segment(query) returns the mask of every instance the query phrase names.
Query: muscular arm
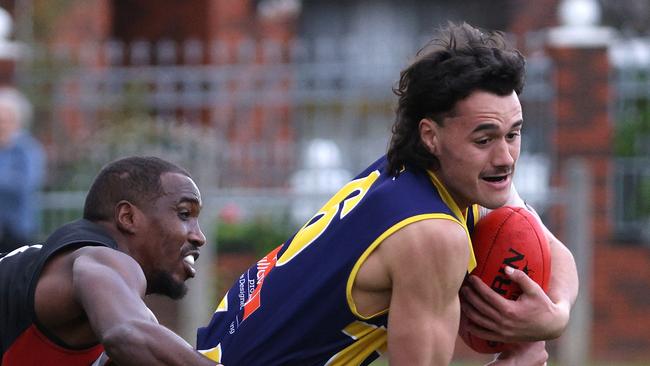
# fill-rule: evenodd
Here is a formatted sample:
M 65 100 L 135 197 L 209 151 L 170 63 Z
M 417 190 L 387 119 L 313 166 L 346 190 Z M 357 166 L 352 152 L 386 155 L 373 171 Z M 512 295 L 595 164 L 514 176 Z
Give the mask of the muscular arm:
M 550 337 L 559 337 L 566 327 L 569 320 L 570 311 L 576 300 L 578 294 L 579 282 L 577 272 L 576 264 L 572 254 L 565 245 L 554 236 L 545 226 L 544 228 L 551 250 L 551 258 L 552 256 L 550 285 L 548 291 L 548 295 L 553 302 L 557 306 L 558 316 L 553 324 L 549 324 L 549 328 L 551 328 Z
M 548 294 L 551 299 L 557 305 L 563 307 L 566 312 L 566 323 L 568 323 L 569 312 L 576 300 L 578 294 L 579 282 L 576 264 L 572 254 L 564 244 L 554 236 L 554 235 L 545 225 L 535 210 L 530 206 L 525 204 L 513 185 L 510 199 L 508 204 L 514 206 L 525 207 L 536 216 L 544 231 L 551 250 L 551 282 L 549 287 Z
M 535 210 L 530 206 L 525 204 L 513 185 L 511 196 L 508 204 L 521 207 L 525 207 L 536 216 L 544 231 L 551 250 L 551 280 L 548 292 L 550 299 L 560 308 L 560 312 L 567 318 L 557 324 L 565 323 L 557 329 L 561 332 L 565 328 L 568 321 L 570 310 L 577 298 L 579 287 L 579 282 L 576 264 L 572 254 L 568 249 L 545 225 Z
M 111 359 L 120 366 L 137 365 L 209 365 L 216 364 L 192 349 L 188 343 L 168 329 L 159 325 L 142 300 L 146 286 L 146 280 L 138 264 L 125 254 L 105 248 L 88 248 L 85 253 L 74 259 L 72 271 L 73 293 L 87 315 L 89 323 Z
M 388 342 L 390 365 L 448 365 L 452 357 L 460 315 L 458 291 L 466 272 L 469 254 L 467 237 L 461 226 L 454 222 L 446 220 L 426 220 L 409 225 L 386 239 L 380 247 L 379 252 L 386 266 L 391 282 L 391 295 L 388 325 Z

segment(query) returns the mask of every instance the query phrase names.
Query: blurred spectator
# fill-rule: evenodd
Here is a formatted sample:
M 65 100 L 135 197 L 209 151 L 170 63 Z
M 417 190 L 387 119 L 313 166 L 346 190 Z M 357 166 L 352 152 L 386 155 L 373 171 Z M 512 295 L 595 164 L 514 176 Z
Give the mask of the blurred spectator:
M 31 242 L 34 238 L 38 230 L 39 218 L 38 196 L 41 188 L 44 174 L 45 163 L 42 145 L 29 133 L 28 129 L 32 116 L 32 106 L 25 96 L 12 87 L 0 87 L 0 252 L 6 252 Z

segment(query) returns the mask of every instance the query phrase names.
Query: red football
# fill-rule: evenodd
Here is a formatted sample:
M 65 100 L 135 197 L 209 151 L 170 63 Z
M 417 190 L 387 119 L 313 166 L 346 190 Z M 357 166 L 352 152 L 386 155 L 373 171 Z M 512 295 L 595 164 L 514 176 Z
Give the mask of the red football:
M 471 235 L 477 266 L 471 273 L 480 278 L 495 291 L 504 297 L 513 300 L 517 299 L 521 293 L 519 286 L 507 278 L 504 271 L 506 265 L 523 271 L 546 291 L 549 284 L 551 265 L 550 249 L 542 228 L 535 216 L 524 208 L 505 206 L 492 211 L 478 222 Z M 461 328 L 460 334 L 465 343 L 474 350 L 481 353 L 497 353 L 506 349 L 508 345 L 500 342 L 487 341 L 473 335 Z

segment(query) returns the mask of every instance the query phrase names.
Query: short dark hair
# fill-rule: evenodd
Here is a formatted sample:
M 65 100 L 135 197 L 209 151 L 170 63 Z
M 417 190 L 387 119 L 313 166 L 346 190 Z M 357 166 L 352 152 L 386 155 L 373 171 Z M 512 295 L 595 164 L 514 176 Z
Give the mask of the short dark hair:
M 103 167 L 95 179 L 86 197 L 83 216 L 86 220 L 95 221 L 101 221 L 112 220 L 115 206 L 122 200 L 128 201 L 139 207 L 145 207 L 163 194 L 160 177 L 165 173 L 179 173 L 191 178 L 190 174 L 184 169 L 174 164 L 156 157 L 140 157 L 134 156 L 120 159 L 112 162 Z
M 508 45 L 502 33 L 497 31 L 484 32 L 466 23 L 458 24 L 450 23 L 445 27 L 440 29 L 430 42 L 418 51 L 416 59 L 405 69 L 401 72 L 398 86 L 392 90 L 398 97 L 398 103 L 395 122 L 392 128 L 392 137 L 387 154 L 389 174 L 397 175 L 404 166 L 419 169 L 438 168 L 439 164 L 437 160 L 424 146 L 419 135 L 419 122 L 424 118 L 430 118 L 436 123 L 442 126 L 444 120 L 454 108 L 457 102 L 467 97 L 474 91 L 481 90 L 504 96 L 514 92 L 521 94 L 524 84 L 525 60 L 521 53 Z

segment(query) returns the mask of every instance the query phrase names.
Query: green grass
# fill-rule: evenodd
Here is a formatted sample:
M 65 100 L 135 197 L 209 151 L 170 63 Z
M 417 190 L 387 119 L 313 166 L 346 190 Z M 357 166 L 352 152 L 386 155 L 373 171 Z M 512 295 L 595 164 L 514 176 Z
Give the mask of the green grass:
M 388 366 L 389 364 L 387 360 L 382 358 L 375 360 L 371 365 L 372 366 Z M 461 363 L 453 362 L 449 365 L 452 366 L 479 366 L 479 364 L 473 363 Z
M 607 362 L 599 363 L 595 362 L 584 366 L 647 366 L 647 363 L 615 363 Z M 478 363 L 456 362 L 452 362 L 449 366 L 483 366 L 483 364 Z M 371 364 L 371 366 L 388 366 L 388 360 L 381 358 Z M 551 366 L 560 366 L 560 365 L 549 361 L 548 365 Z

